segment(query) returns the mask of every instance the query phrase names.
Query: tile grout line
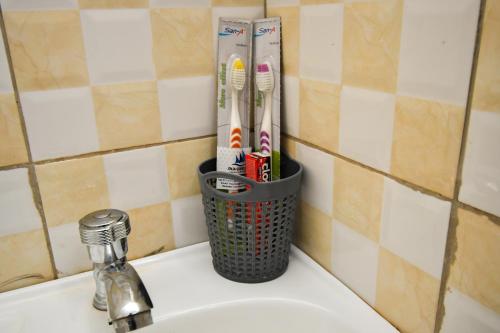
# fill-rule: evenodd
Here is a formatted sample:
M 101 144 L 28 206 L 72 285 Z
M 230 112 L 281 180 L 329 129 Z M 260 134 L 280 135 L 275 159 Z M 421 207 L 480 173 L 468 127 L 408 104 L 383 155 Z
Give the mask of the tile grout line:
M 297 142 L 305 145 L 311 148 L 316 149 L 352 164 L 353 164 L 362 168 L 381 175 L 397 182 L 412 189 L 420 192 L 424 194 L 429 195 L 442 200 L 449 201 L 454 200 L 439 193 L 408 181 L 383 171 L 367 165 L 360 162 L 352 159 L 337 152 L 334 152 L 317 145 L 296 137 L 283 132 L 282 131 L 282 136 L 292 139 Z
M 457 206 L 476 213 L 485 216 L 494 223 L 499 224 L 500 226 L 500 216 L 495 215 L 486 211 L 480 209 L 466 203 L 459 201 L 456 197 L 450 198 L 428 189 L 395 176 L 369 166 L 345 156 L 328 150 L 324 148 L 283 132 L 282 131 L 281 135 L 296 142 L 323 152 L 345 161 L 349 163 L 391 179 L 398 182 L 403 185 L 412 189 L 433 197 L 450 202 L 451 203 L 456 202 Z M 457 173 L 461 173 L 462 168 L 461 165 L 457 169 Z
M 5 171 L 14 169 L 21 168 L 25 167 L 26 168 L 30 166 L 31 164 L 30 162 L 26 162 L 24 163 L 12 164 L 1 166 L 0 167 L 0 171 Z M 16 106 L 17 108 L 17 105 Z
M 174 140 L 170 141 L 165 141 L 153 143 L 139 145 L 119 148 L 97 151 L 76 155 L 72 155 L 56 158 L 37 161 L 31 163 L 26 163 L 10 165 L 0 167 L 0 171 L 10 170 L 23 167 L 27 167 L 32 164 L 36 166 L 41 165 L 66 161 L 71 160 L 80 159 L 98 156 L 103 156 L 109 154 L 130 151 L 141 149 L 173 144 L 191 141 L 200 140 L 207 138 L 216 137 L 216 134 L 210 134 L 206 135 Z
M 455 183 L 451 205 L 451 211 L 448 226 L 448 230 L 445 247 L 438 300 L 436 309 L 436 313 L 434 323 L 434 333 L 440 333 L 445 315 L 445 309 L 444 302 L 446 294 L 447 285 L 451 272 L 451 267 L 455 259 L 455 255 L 457 248 L 458 208 L 462 206 L 459 200 L 459 194 L 462 181 L 462 174 L 466 151 L 470 117 L 478 63 L 485 10 L 485 4 L 486 0 L 481 0 L 479 10 L 476 33 L 472 66 L 469 80 L 469 84 L 467 100 L 462 131 L 460 151 L 455 178 Z
M 210 135 L 205 135 L 187 138 L 168 141 L 164 141 L 153 143 L 139 145 L 112 149 L 97 151 L 76 155 L 74 155 L 57 158 L 42 160 L 34 162 L 35 166 L 65 161 L 93 157 L 98 156 L 102 156 L 110 154 L 137 150 L 142 149 L 154 147 L 158 147 L 164 145 L 166 145 L 204 139 L 207 138 L 216 137 L 216 134 L 208 134 Z
M 498 216 L 488 212 L 486 212 L 480 209 L 470 205 L 457 200 L 457 208 L 461 208 L 468 211 L 485 217 L 489 219 L 488 220 L 497 225 L 500 226 L 500 216 Z
M 15 77 L 15 74 L 10 49 L 3 13 L 3 11 L 0 6 L 0 33 L 2 33 L 8 66 L 11 77 L 11 83 L 13 87 L 17 109 L 26 149 L 28 158 L 28 163 L 25 164 L 28 170 L 28 175 L 34 203 L 41 219 L 42 229 L 44 234 L 45 242 L 49 256 L 53 278 L 57 280 L 57 271 L 53 252 L 49 235 L 48 228 L 37 177 L 34 165 L 29 142 L 27 132 L 25 119 L 22 110 L 19 91 Z

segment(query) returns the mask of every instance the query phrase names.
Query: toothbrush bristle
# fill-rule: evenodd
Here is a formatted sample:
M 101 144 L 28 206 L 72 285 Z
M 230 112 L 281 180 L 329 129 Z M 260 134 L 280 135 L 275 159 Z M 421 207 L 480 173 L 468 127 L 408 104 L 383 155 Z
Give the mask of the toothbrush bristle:
M 234 65 L 233 65 L 235 69 L 243 69 L 245 68 L 243 63 L 240 58 L 238 58 L 234 61 Z
M 263 64 L 258 64 L 257 72 L 261 73 L 265 73 L 269 72 L 269 66 L 265 63 Z
M 240 58 L 236 58 L 238 59 L 235 59 L 232 66 L 231 77 L 231 84 L 234 89 L 238 90 L 242 90 L 244 86 L 246 78 L 245 67 L 243 63 Z
M 263 92 L 268 93 L 272 91 L 274 87 L 274 80 L 273 73 L 271 69 L 271 66 L 267 63 L 257 64 L 256 83 L 258 90 Z

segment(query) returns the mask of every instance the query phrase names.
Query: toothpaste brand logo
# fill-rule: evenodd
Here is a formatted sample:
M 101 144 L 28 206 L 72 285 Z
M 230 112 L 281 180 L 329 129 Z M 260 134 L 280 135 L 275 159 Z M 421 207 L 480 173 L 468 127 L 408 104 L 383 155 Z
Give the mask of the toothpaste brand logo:
M 219 36 L 227 36 L 234 35 L 239 36 L 243 34 L 244 34 L 245 30 L 244 28 L 239 28 L 225 27 L 224 30 L 225 31 L 219 32 Z
M 265 35 L 266 33 L 270 35 L 276 32 L 276 26 L 274 26 L 270 28 L 260 28 L 255 32 L 254 37 L 259 37 Z
M 238 166 L 239 167 L 244 166 L 245 162 L 245 155 L 243 151 L 241 154 L 236 155 L 235 162 L 233 164 L 234 166 Z

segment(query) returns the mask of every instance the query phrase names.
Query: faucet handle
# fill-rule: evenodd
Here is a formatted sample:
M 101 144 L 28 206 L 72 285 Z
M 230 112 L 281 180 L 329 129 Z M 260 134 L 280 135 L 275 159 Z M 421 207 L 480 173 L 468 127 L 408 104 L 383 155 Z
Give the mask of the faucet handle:
M 99 245 L 110 245 L 119 240 L 126 238 L 130 232 L 130 223 L 128 214 L 122 211 L 114 209 L 105 209 L 90 213 L 83 217 L 79 222 L 79 226 L 80 236 L 82 243 L 90 246 Z

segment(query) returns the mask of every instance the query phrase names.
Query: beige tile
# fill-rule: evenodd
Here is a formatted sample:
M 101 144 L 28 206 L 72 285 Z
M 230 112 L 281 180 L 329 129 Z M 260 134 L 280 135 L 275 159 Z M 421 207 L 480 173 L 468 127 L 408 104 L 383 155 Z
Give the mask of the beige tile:
M 335 159 L 334 178 L 333 213 L 335 219 L 357 231 L 375 242 L 379 242 L 380 225 L 383 195 L 383 176 L 338 158 Z
M 167 251 L 175 248 L 174 237 L 172 223 L 171 206 L 169 202 L 139 208 L 128 211 L 131 223 L 131 232 L 128 238 L 129 246 L 128 259 L 135 259 L 158 252 Z
M 212 0 L 212 6 L 264 6 L 264 0 Z
M 22 130 L 17 106 L 14 94 L 0 94 L 0 166 L 9 165 L 27 162 L 28 158 L 24 137 Z
M 302 201 L 299 206 L 299 211 L 295 233 L 295 244 L 327 270 L 331 270 L 332 227 L 332 223 L 330 217 L 319 210 Z
M 500 28 L 500 1 L 496 0 L 487 0 L 485 10 L 482 34 L 480 44 L 480 48 L 473 96 L 472 107 L 478 109 L 485 111 L 493 111 L 500 112 L 500 40 L 499 36 Z
M 455 259 L 451 267 L 448 284 L 452 287 L 456 288 L 477 301 L 500 314 L 500 226 L 491 221 L 487 217 L 462 209 L 458 209 L 458 221 L 456 241 L 457 241 L 457 249 L 455 253 Z
M 299 52 L 299 6 L 296 7 L 273 7 L 267 8 L 267 17 L 273 17 L 277 16 L 281 17 L 282 33 L 282 48 L 283 74 L 285 75 L 298 76 Z
M 289 137 L 287 137 L 283 136 L 281 139 L 281 149 L 291 158 L 296 159 L 296 141 Z
M 199 164 L 208 159 L 215 157 L 216 153 L 216 138 L 210 137 L 203 139 L 185 141 L 166 145 L 167 166 L 168 172 L 169 189 L 172 200 L 193 195 L 200 193 L 197 171 Z
M 18 86 L 21 91 L 29 91 L 81 86 L 88 84 L 88 77 L 82 35 L 79 12 L 66 10 L 64 11 L 22 12 L 8 12 L 4 14 L 7 33 L 16 78 Z
M 397 96 L 396 109 L 394 122 L 391 173 L 406 180 L 442 194 L 448 197 L 452 197 L 454 188 L 456 172 L 462 135 L 464 116 L 464 108 L 431 101 L 408 97 Z
M 102 8 L 147 8 L 149 4 L 148 5 L 148 0 L 79 0 L 79 4 L 81 9 Z
M 214 72 L 213 64 L 212 33 L 211 12 L 209 8 L 171 8 L 167 9 L 153 9 L 151 13 L 153 40 L 153 53 L 157 76 L 160 79 L 179 77 L 208 75 Z
M 36 171 L 46 218 L 49 227 L 53 227 L 62 224 L 76 222 L 85 215 L 96 210 L 110 207 L 107 185 L 102 157 L 97 156 L 86 158 L 76 159 L 40 165 L 36 166 Z
M 381 247 L 379 251 L 379 260 L 376 295 L 375 308 L 379 313 L 397 327 L 401 332 L 410 333 L 429 333 L 433 332 L 438 299 L 439 295 L 440 281 L 410 264 L 404 260 Z
M 464 108 L 411 97 L 398 96 L 396 102 L 396 110 L 394 120 L 391 172 L 394 175 L 426 188 L 440 193 L 448 197 L 452 197 L 462 136 L 462 132 L 464 116 Z
M 15 289 L 43 282 L 54 278 L 48 250 L 43 230 L 39 229 L 33 231 L 0 237 L 0 268 L 0 292 Z
M 158 142 L 162 141 L 161 135 L 160 120 L 157 91 L 155 82 L 143 82 L 139 83 L 131 83 L 100 86 L 96 86 L 92 88 L 93 99 L 95 108 L 96 120 L 100 144 L 102 150 L 141 145 Z
M 299 134 L 300 138 L 314 144 L 333 152 L 337 151 L 339 136 L 339 107 L 340 87 L 334 84 L 323 82 L 307 80 L 300 80 L 300 90 L 299 129 Z
M 399 55 L 403 0 L 386 0 L 384 1 L 372 1 L 357 3 L 345 3 L 344 18 L 343 67 L 343 84 L 394 93 L 396 90 Z

